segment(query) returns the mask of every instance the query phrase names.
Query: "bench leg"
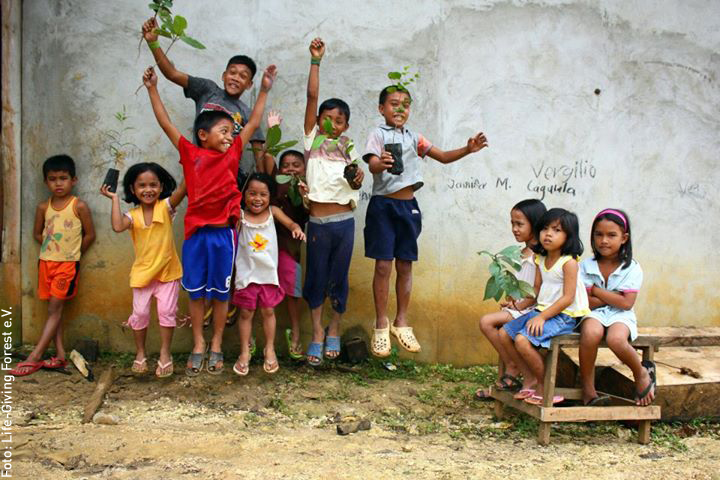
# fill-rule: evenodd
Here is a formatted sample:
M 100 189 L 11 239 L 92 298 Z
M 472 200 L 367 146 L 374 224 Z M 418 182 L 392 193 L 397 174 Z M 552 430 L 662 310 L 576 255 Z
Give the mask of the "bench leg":
M 641 444 L 646 444 L 650 443 L 651 420 L 640 420 L 638 427 L 638 442 Z
M 540 445 L 545 446 L 549 444 L 550 440 L 550 436 L 552 423 L 550 422 L 544 422 L 540 421 L 538 429 L 538 438 L 537 440 Z
M 498 420 L 503 419 L 505 415 L 503 402 L 499 401 L 500 400 L 495 400 L 494 403 L 494 412 L 495 416 Z

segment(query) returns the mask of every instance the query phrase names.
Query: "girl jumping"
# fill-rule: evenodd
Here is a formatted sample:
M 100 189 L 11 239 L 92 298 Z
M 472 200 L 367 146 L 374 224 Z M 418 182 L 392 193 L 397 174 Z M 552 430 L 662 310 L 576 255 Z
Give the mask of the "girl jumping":
M 637 338 L 637 322 L 633 307 L 643 280 L 643 273 L 639 265 L 632 257 L 632 248 L 629 217 L 620 209 L 606 209 L 597 214 L 593 222 L 591 230 L 591 244 L 594 256 L 582 261 L 580 266 L 581 276 L 587 290 L 591 312 L 581 322 L 581 339 L 579 351 L 583 401 L 584 405 L 609 405 L 610 398 L 606 395 L 598 396 L 594 384 L 594 372 L 598 346 L 604 335 L 608 346 L 622 362 L 632 370 L 636 386 L 636 405 L 649 405 L 654 400 L 656 383 L 654 363 L 649 361 L 641 362 L 637 352 L 628 342 Z
M 121 213 L 118 195 L 110 190 L 108 185 L 103 185 L 100 190 L 102 194 L 112 200 L 111 223 L 113 230 L 118 233 L 130 229 L 136 257 L 130 271 L 130 285 L 133 291 L 133 312 L 127 323 L 133 329 L 136 348 L 136 356 L 131 370 L 139 375 L 148 371 L 145 343 L 149 322 L 152 296 L 156 298 L 161 340 L 160 354 L 155 373 L 159 378 L 173 375 L 173 363 L 170 351 L 170 346 L 176 322 L 176 313 L 179 288 L 179 281 L 182 277 L 182 267 L 175 249 L 172 222 L 176 207 L 187 193 L 184 182 L 176 189 L 176 181 L 164 168 L 155 163 L 138 163 L 129 168 L 123 179 L 125 201 L 137 205 L 125 214 Z
M 575 214 L 561 208 L 552 208 L 544 214 L 536 226 L 536 232 L 539 242 L 533 249 L 538 254 L 534 259 L 538 267 L 535 279 L 535 290 L 537 294 L 537 305 L 534 310 L 505 324 L 500 332 L 500 339 L 506 351 L 523 372 L 529 372 L 523 382 L 523 388 L 515 395 L 515 399 L 523 399 L 527 402 L 536 405 L 543 405 L 543 382 L 545 371 L 544 360 L 536 348 L 548 348 L 553 337 L 573 332 L 577 318 L 589 313 L 587 293 L 579 275 L 579 267 L 577 259 L 583 252 L 583 246 L 579 236 L 578 218 Z M 553 405 L 565 399 L 558 394 L 552 400 Z

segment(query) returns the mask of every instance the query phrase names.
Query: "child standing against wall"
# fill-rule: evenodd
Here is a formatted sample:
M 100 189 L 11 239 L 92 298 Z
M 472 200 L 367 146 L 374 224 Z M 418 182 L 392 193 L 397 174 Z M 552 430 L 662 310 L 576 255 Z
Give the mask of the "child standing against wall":
M 29 375 L 42 368 L 56 369 L 64 368 L 66 364 L 63 336 L 62 312 L 65 302 L 77 294 L 78 285 L 79 263 L 81 256 L 95 240 L 95 232 L 90 210 L 86 203 L 72 195 L 72 190 L 77 182 L 75 164 L 72 158 L 66 155 L 57 155 L 48 158 L 43 165 L 44 182 L 51 193 L 51 197 L 37 206 L 34 223 L 33 236 L 41 244 L 38 267 L 38 299 L 48 300 L 48 316 L 43 330 L 37 344 L 25 361 L 19 363 L 10 373 L 17 376 Z M 56 354 L 48 361 L 42 361 L 43 354 L 53 340 L 55 344 Z
M 183 245 L 183 271 L 182 286 L 189 294 L 194 347 L 188 359 L 186 375 L 197 376 L 204 365 L 206 346 L 203 333 L 204 302 L 206 297 L 214 302 L 213 332 L 207 369 L 208 373 L 219 374 L 223 369 L 222 337 L 226 319 L 235 251 L 235 225 L 239 218 L 241 194 L 237 187 L 236 174 L 244 146 L 260 123 L 267 97 L 276 75 L 275 65 L 270 65 L 264 72 L 261 90 L 249 121 L 239 135 L 233 137 L 233 122 L 230 116 L 220 111 L 204 111 L 196 118 L 194 131 L 200 142 L 200 147 L 191 144 L 171 122 L 157 90 L 157 76 L 152 68 L 145 70 L 144 79 L 157 121 L 179 152 L 188 194 L 188 206 L 185 217 L 185 241 Z
M 137 355 L 133 361 L 132 372 L 140 374 L 147 372 L 146 339 L 149 323 L 152 298 L 156 299 L 161 341 L 160 353 L 155 374 L 159 378 L 171 376 L 174 370 L 170 347 L 175 326 L 179 284 L 182 277 L 182 268 L 175 248 L 172 224 L 176 208 L 186 193 L 184 181 L 177 189 L 175 179 L 162 167 L 155 163 L 139 163 L 130 167 L 123 178 L 125 201 L 136 206 L 122 215 L 118 195 L 106 185 L 101 186 L 101 193 L 112 200 L 111 219 L 112 230 L 119 233 L 129 229 L 136 257 L 130 272 L 130 285 L 133 291 L 133 311 L 127 323 L 133 329 Z
M 303 295 L 309 305 L 313 326 L 313 336 L 307 352 L 308 363 L 313 366 L 321 365 L 324 356 L 332 360 L 340 354 L 339 324 L 346 307 L 348 292 L 348 272 L 353 249 L 355 224 L 353 211 L 356 207 L 363 176 L 363 171 L 359 168 L 351 184 L 343 177 L 345 167 L 359 158 L 350 139 L 342 135 L 349 127 L 350 109 L 345 101 L 333 98 L 324 101 L 318 108 L 319 76 L 320 65 L 326 46 L 320 38 L 315 38 L 310 45 L 311 60 L 304 125 L 304 141 L 307 181 L 309 190 L 310 216 L 307 231 L 307 271 Z M 326 295 L 330 297 L 334 315 L 326 331 L 322 327 L 322 308 Z M 326 137 L 320 145 L 313 145 L 320 134 Z
M 373 177 L 372 195 L 367 209 L 364 236 L 366 257 L 375 259 L 373 287 L 376 315 L 375 326 L 370 347 L 375 356 L 385 357 L 391 354 L 390 333 L 394 335 L 402 347 L 412 353 L 420 352 L 421 347 L 408 323 L 407 314 L 412 289 L 412 263 L 418 259 L 417 240 L 422 228 L 421 212 L 414 193 L 423 186 L 420 158 L 428 156 L 444 164 L 456 161 L 487 146 L 487 140 L 482 132 L 469 139 L 466 146 L 450 151 L 444 151 L 435 146 L 421 135 L 405 127 L 411 109 L 411 97 L 406 88 L 395 85 L 384 88 L 380 93 L 378 109 L 384 120 L 369 136 L 363 158 L 367 162 Z M 395 320 L 391 326 L 387 313 L 388 293 L 393 260 L 397 274 L 396 284 L 397 308 Z M 390 144 L 401 144 L 401 159 L 404 169 L 393 168 L 393 155 L 384 147 Z

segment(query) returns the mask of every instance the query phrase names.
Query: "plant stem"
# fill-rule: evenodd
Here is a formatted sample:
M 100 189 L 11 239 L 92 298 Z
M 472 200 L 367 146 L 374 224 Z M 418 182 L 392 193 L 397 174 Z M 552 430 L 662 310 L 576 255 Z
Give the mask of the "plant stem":
M 171 48 L 175 43 L 178 39 L 180 37 L 174 37 L 171 43 L 165 51 L 165 55 L 167 55 L 167 54 Z M 144 85 L 144 83 L 143 83 L 136 89 L 135 94 L 136 96 L 140 90 Z M 155 63 L 152 67 L 153 68 L 157 66 L 159 64 Z

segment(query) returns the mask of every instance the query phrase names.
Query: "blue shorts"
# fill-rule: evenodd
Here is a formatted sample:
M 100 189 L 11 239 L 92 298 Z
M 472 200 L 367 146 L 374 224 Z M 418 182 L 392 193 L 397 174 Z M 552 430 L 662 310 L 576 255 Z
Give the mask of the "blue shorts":
M 231 278 L 234 262 L 236 242 L 235 230 L 231 227 L 202 227 L 183 243 L 182 252 L 182 264 L 183 268 L 182 287 L 188 292 L 191 299 L 212 298 L 222 301 L 228 300 L 230 294 Z
M 397 259 L 409 261 L 418 261 L 418 248 L 417 241 L 422 229 L 422 216 L 416 199 L 406 200 L 395 199 L 382 196 L 372 196 L 368 205 L 364 230 L 365 256 L 378 260 L 390 260 Z
M 535 347 L 549 348 L 552 338 L 561 335 L 573 333 L 576 323 L 576 319 L 566 314 L 561 313 L 549 319 L 544 323 L 542 333 L 538 336 L 530 335 L 527 331 L 526 326 L 529 320 L 542 313 L 537 310 L 533 310 L 505 324 L 503 327 L 510 337 L 514 340 L 517 335 L 521 335 L 527 338 Z
M 311 217 L 307 225 L 307 239 L 306 276 L 303 291 L 303 297 L 308 303 L 310 310 L 319 307 L 324 303 L 326 297 L 330 297 L 333 310 L 339 313 L 345 313 L 349 289 L 348 276 L 354 241 L 355 222 L 352 213 L 334 215 L 319 218 Z

